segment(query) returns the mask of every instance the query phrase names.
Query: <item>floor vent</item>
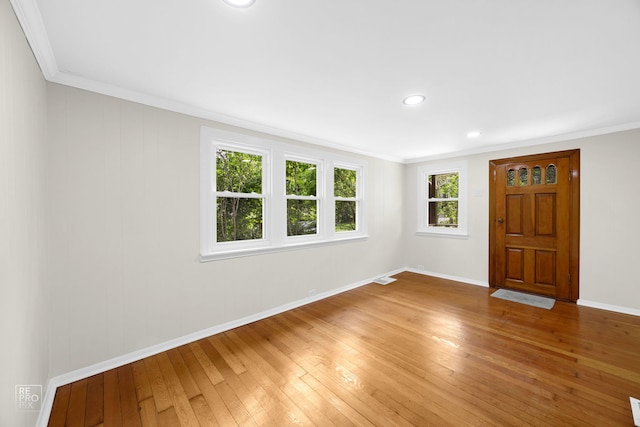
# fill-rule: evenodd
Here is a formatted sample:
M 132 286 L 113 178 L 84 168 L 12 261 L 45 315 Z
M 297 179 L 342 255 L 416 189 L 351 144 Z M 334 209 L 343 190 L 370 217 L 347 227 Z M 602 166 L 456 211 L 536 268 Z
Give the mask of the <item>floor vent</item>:
M 383 285 L 386 285 L 393 282 L 397 280 L 397 279 L 386 276 L 385 277 L 381 277 L 374 280 L 374 284 L 375 283 Z

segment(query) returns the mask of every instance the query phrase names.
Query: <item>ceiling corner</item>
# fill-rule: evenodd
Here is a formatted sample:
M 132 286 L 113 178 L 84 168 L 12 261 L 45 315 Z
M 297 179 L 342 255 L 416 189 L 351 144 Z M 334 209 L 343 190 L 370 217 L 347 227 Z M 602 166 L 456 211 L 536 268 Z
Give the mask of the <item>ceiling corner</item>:
M 38 5 L 36 0 L 9 0 L 37 61 L 46 80 L 52 80 L 59 70 Z

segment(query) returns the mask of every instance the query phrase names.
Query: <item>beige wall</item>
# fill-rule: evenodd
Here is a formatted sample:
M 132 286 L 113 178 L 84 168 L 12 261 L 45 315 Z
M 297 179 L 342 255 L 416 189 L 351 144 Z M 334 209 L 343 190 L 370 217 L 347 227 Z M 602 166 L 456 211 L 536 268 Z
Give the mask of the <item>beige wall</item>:
M 47 147 L 46 142 L 46 85 L 8 0 L 1 0 L 0 6 L 0 343 L 0 426 L 33 426 L 38 413 L 15 412 L 14 395 L 15 385 L 45 385 L 48 377 L 48 292 L 45 282 L 45 171 Z
M 402 195 L 397 189 L 401 187 L 402 165 L 370 158 L 367 189 L 369 204 L 369 241 L 203 263 L 199 263 L 199 158 L 201 125 L 222 126 L 206 121 L 55 84 L 49 84 L 49 99 L 51 158 L 51 282 L 54 289 L 51 346 L 51 369 L 54 376 L 194 332 L 251 315 L 308 297 L 310 291 L 327 292 L 404 266 L 400 244 Z
M 640 156 L 640 130 L 627 131 L 525 148 L 501 151 L 464 157 L 469 161 L 470 188 L 469 201 L 469 239 L 459 239 L 419 236 L 415 235 L 417 208 L 417 167 L 438 161 L 407 165 L 404 175 L 405 183 L 405 204 L 404 217 L 405 223 L 406 265 L 415 268 L 421 264 L 428 271 L 484 282 L 488 282 L 488 162 L 492 159 L 577 148 L 581 149 L 581 173 L 580 300 L 640 310 L 640 300 L 637 296 L 638 282 L 636 266 L 640 265 L 640 251 L 636 243 L 640 240 L 640 229 L 636 222 L 640 208 L 640 180 L 638 176 L 638 160 Z

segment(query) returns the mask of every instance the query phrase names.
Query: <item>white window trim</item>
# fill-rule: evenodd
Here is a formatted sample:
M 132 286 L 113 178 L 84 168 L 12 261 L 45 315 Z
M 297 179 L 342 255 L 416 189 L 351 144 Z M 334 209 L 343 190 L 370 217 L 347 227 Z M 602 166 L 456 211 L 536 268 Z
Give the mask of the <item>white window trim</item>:
M 417 179 L 418 179 L 417 216 L 417 235 L 425 235 L 464 238 L 468 237 L 468 162 L 462 160 L 445 164 L 441 164 L 436 166 L 422 166 L 418 168 Z M 427 206 L 428 206 L 428 188 L 427 179 L 429 175 L 442 174 L 446 173 L 459 173 L 458 214 L 458 228 L 429 226 Z
M 274 252 L 293 250 L 311 246 L 319 246 L 350 242 L 368 239 L 367 230 L 367 211 L 365 193 L 367 162 L 361 159 L 284 143 L 261 137 L 216 129 L 203 126 L 201 130 L 200 159 L 200 261 L 204 262 Z M 262 239 L 231 242 L 216 242 L 216 221 L 215 152 L 219 148 L 263 155 L 263 220 L 264 226 Z M 287 237 L 286 212 L 286 178 L 285 159 L 313 163 L 317 164 L 318 234 Z M 335 199 L 333 189 L 333 175 L 334 167 L 356 170 L 358 175 L 357 186 L 357 215 L 355 231 L 335 232 Z
M 261 198 L 263 201 L 263 224 L 267 222 L 269 211 L 267 207 L 271 202 L 271 190 L 270 179 L 271 163 L 270 159 L 271 155 L 270 151 L 252 146 L 243 144 L 233 144 L 220 140 L 214 145 L 210 146 L 210 151 L 206 154 L 213 159 L 212 163 L 207 180 L 210 184 L 211 196 L 212 196 L 211 203 L 204 207 L 207 210 L 206 215 L 211 215 L 216 219 L 216 198 L 220 192 L 216 191 L 215 157 L 217 149 L 235 151 L 262 156 L 262 192 L 260 196 L 251 194 L 233 193 L 241 197 L 252 198 Z M 236 251 L 251 247 L 252 248 L 257 246 L 266 247 L 270 245 L 270 238 L 269 231 L 263 225 L 263 239 L 234 241 L 215 243 L 216 246 L 225 251 Z M 209 225 L 211 232 L 211 236 L 217 236 L 217 225 L 215 220 Z

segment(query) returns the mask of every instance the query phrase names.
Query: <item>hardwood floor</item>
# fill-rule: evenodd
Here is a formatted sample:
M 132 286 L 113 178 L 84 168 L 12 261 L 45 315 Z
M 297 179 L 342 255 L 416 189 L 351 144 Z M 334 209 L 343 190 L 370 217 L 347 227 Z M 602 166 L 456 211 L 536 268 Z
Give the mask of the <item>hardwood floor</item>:
M 558 302 L 551 311 L 491 298 L 488 289 L 410 273 L 400 273 L 396 282 L 386 286 L 372 284 L 254 323 L 201 340 L 59 388 L 56 395 L 49 426 L 165 426 L 266 425 L 373 426 L 410 425 L 459 426 L 471 425 L 598 426 L 633 426 L 628 396 L 640 397 L 640 318 Z

